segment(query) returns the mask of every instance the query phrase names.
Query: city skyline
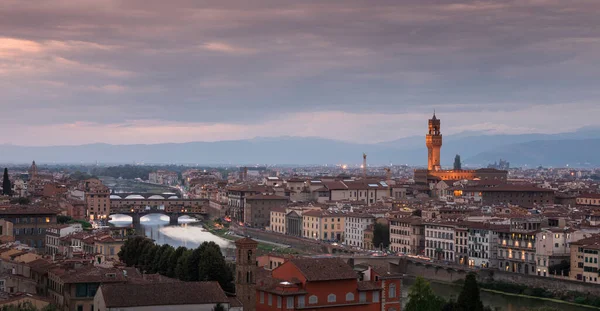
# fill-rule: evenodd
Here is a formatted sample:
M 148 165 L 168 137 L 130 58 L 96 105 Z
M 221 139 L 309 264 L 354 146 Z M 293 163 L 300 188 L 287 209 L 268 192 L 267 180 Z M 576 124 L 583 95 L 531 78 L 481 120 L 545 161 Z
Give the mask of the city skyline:
M 116 144 L 211 141 L 281 136 L 317 137 L 362 143 L 386 141 L 423 134 L 423 123 L 435 109 L 444 120 L 444 135 L 470 131 L 513 134 L 566 132 L 598 124 L 594 116 L 600 113 L 596 85 L 600 45 L 596 13 L 600 4 L 592 1 L 560 2 L 532 0 L 499 3 L 464 1 L 346 1 L 342 3 L 260 1 L 235 1 L 173 2 L 65 1 L 39 2 L 34 8 L 20 1 L 5 1 L 0 7 L 0 91 L 3 95 L 0 128 L 12 133 L 0 139 L 0 144 L 31 145 L 74 145 L 99 142 Z M 15 116 L 27 118 L 25 123 Z

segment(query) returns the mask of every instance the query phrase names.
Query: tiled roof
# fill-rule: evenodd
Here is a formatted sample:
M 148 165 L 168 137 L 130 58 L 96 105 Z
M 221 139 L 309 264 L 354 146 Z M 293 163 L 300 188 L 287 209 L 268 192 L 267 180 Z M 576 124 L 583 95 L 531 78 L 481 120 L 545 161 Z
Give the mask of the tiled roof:
M 107 308 L 120 308 L 150 306 L 173 305 L 185 305 L 206 304 L 229 303 L 229 299 L 225 294 L 217 282 L 182 282 L 180 283 L 163 283 L 141 284 L 105 284 L 100 287 Z
M 246 200 L 288 200 L 288 198 L 283 196 L 274 195 L 264 194 L 258 194 L 256 195 L 248 196 L 247 195 Z
M 288 261 L 296 266 L 308 281 L 325 281 L 336 280 L 357 279 L 357 273 L 345 262 L 339 258 L 293 258 Z
M 118 269 L 110 268 L 104 268 L 93 266 L 88 266 L 83 268 L 75 270 L 67 270 L 61 278 L 65 283 L 112 283 L 125 282 L 127 279 L 124 274 L 122 270 Z
M 358 285 L 358 290 L 361 291 L 368 291 L 381 290 L 380 286 L 378 286 L 378 284 L 374 282 L 368 281 L 360 281 L 356 284 Z

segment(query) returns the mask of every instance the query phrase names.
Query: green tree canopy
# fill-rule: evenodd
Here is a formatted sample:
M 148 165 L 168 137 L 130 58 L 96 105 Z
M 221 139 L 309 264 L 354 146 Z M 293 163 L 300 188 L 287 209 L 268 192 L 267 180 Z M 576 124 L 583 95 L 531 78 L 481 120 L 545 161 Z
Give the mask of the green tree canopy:
M 417 277 L 415 282 L 410 288 L 408 297 L 408 301 L 403 311 L 437 311 L 441 310 L 445 302 L 440 297 L 436 296 L 431 288 L 429 283 L 425 279 L 421 277 Z
M 375 223 L 373 231 L 373 245 L 376 249 L 380 247 L 381 244 L 384 248 L 388 247 L 390 243 L 390 239 L 389 226 L 379 223 Z

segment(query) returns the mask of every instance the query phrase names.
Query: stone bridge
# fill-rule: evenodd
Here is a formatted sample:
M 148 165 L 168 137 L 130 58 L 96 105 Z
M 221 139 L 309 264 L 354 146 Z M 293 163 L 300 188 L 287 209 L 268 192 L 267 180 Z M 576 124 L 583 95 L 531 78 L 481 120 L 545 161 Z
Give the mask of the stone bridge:
M 198 218 L 199 219 L 204 219 L 206 215 L 204 214 L 192 212 L 169 212 L 162 210 L 154 210 L 138 211 L 124 210 L 120 211 L 111 211 L 109 218 L 110 218 L 114 215 L 124 215 L 132 217 L 132 225 L 136 226 L 140 224 L 141 218 L 150 214 L 159 214 L 164 215 L 169 217 L 169 225 L 178 225 L 180 217 L 185 215 Z

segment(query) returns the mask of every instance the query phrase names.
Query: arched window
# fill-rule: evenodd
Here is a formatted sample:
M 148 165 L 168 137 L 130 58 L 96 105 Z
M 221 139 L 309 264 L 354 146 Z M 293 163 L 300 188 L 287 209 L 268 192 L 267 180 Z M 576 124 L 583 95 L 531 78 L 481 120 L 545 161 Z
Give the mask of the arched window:
M 318 302 L 318 297 L 315 295 L 313 295 L 309 297 L 309 304 L 317 304 Z
M 396 296 L 396 285 L 394 284 L 390 284 L 389 288 L 389 292 L 388 297 L 391 298 L 395 298 Z
M 252 261 L 252 250 L 248 250 L 247 255 L 248 264 L 250 264 Z
M 354 301 L 354 294 L 350 292 L 346 294 L 346 301 Z
M 329 294 L 328 297 L 328 302 L 331 302 L 329 303 L 334 302 L 332 303 L 336 302 L 336 295 L 334 294 Z

